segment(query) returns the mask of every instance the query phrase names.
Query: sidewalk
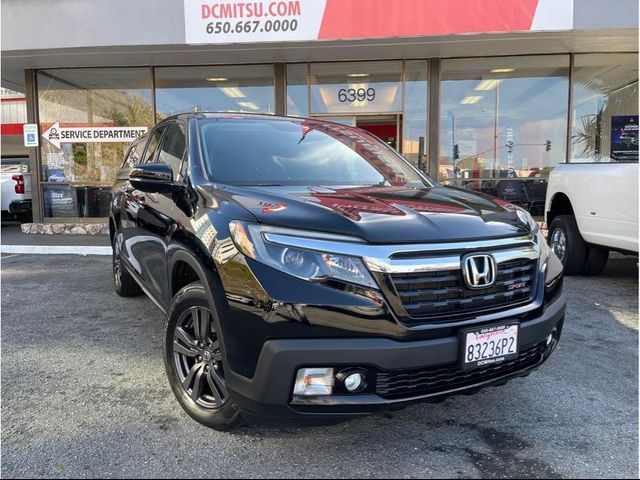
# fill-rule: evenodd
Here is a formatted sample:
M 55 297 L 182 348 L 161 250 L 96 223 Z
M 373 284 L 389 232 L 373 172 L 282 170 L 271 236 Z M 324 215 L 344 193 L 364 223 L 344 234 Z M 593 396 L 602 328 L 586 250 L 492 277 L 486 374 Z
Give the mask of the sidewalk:
M 64 254 L 95 255 L 111 255 L 110 239 L 108 235 L 82 235 L 60 234 L 28 234 L 22 233 L 18 222 L 2 222 L 0 242 L 0 253 Z

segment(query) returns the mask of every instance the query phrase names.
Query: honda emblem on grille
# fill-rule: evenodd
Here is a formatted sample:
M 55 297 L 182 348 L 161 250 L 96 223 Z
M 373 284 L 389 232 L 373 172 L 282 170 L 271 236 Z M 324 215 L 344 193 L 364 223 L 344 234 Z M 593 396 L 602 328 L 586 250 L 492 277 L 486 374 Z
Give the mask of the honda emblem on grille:
M 466 284 L 469 289 L 483 289 L 492 287 L 496 280 L 496 263 L 494 257 L 488 254 L 470 254 L 462 257 L 462 273 Z

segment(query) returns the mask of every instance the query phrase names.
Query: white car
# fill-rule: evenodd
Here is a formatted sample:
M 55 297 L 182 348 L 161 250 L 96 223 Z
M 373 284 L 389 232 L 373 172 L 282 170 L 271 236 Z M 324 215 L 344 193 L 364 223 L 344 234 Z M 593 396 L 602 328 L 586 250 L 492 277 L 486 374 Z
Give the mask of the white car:
M 549 177 L 545 206 L 546 220 L 549 229 L 548 240 L 553 249 L 564 265 L 565 273 L 569 275 L 575 274 L 596 275 L 602 272 L 606 265 L 610 250 L 634 255 L 638 255 L 638 163 L 564 163 L 554 168 Z
M 1 208 L 3 217 L 16 218 L 23 221 L 29 220 L 32 213 L 31 186 L 31 177 L 28 171 L 29 159 L 21 157 L 1 158 L 0 170 L 1 184 L 0 188 L 1 196 Z

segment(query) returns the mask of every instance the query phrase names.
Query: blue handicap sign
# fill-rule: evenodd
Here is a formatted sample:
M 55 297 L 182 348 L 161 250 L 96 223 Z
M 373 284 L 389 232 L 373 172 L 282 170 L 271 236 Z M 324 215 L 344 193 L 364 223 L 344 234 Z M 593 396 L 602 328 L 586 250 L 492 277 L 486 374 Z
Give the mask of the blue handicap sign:
M 35 134 L 27 134 L 27 138 L 28 142 L 35 142 Z

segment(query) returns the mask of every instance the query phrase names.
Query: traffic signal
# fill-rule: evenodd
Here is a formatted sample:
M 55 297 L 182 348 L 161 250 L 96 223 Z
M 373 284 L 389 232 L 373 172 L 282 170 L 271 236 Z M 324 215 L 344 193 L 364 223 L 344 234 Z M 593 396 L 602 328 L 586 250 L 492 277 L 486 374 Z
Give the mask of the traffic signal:
M 454 144 L 453 149 L 453 158 L 455 159 L 459 159 L 459 146 L 458 144 Z
M 549 140 L 548 139 L 545 143 L 545 151 L 548 152 L 550 151 L 551 147 L 551 141 Z

